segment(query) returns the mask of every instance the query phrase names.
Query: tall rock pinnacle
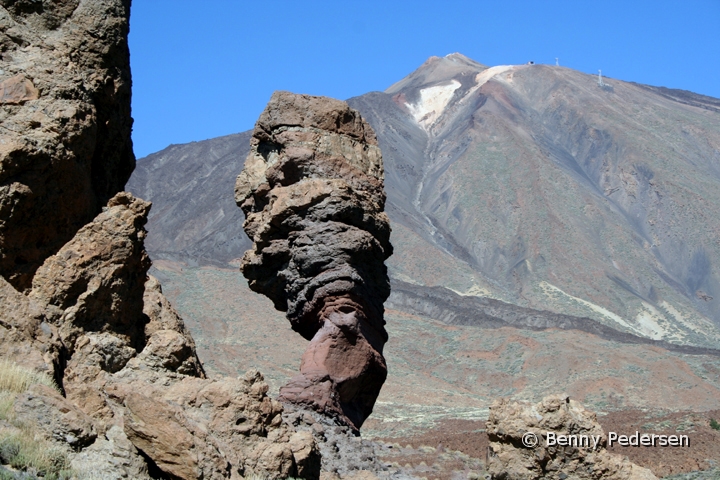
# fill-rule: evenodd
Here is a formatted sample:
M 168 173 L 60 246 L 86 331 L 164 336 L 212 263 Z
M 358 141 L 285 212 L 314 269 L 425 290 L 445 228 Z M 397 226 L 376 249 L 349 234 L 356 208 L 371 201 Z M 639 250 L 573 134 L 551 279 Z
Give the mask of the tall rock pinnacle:
M 87 1 L 0 1 L 0 104 L 3 110 L 0 146 L 0 275 L 18 290 L 29 290 L 35 272 L 46 258 L 56 253 L 84 225 L 92 220 L 115 194 L 122 190 L 135 166 L 131 137 L 131 79 L 127 38 L 130 0 L 105 0 Z
M 247 217 L 243 228 L 255 244 L 243 257 L 241 269 L 253 290 L 269 297 L 277 309 L 285 311 L 293 329 L 311 341 L 301 361 L 300 373 L 279 391 L 282 400 L 311 407 L 332 415 L 358 429 L 370 413 L 388 372 L 382 352 L 386 339 L 383 304 L 391 290 L 384 261 L 392 254 L 389 220 L 384 211 L 383 163 L 376 137 L 370 126 L 343 101 L 276 91 L 255 126 L 249 155 L 236 183 L 235 198 Z

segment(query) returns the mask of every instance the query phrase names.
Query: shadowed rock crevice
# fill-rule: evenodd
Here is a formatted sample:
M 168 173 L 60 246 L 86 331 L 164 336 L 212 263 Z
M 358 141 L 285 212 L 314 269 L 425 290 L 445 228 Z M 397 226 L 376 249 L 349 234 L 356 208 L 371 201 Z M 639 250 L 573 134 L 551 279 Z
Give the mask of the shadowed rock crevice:
M 238 177 L 235 190 L 236 201 L 246 215 L 244 229 L 253 242 L 253 248 L 244 254 L 241 269 L 252 289 L 269 297 L 277 309 L 285 311 L 293 329 L 311 342 L 302 359 L 301 373 L 281 389 L 281 399 L 309 406 L 332 415 L 358 429 L 370 413 L 388 372 L 382 352 L 386 339 L 383 304 L 391 290 L 384 261 L 392 254 L 389 221 L 384 211 L 383 163 L 375 134 L 366 122 L 342 101 L 276 91 L 256 125 L 244 169 Z

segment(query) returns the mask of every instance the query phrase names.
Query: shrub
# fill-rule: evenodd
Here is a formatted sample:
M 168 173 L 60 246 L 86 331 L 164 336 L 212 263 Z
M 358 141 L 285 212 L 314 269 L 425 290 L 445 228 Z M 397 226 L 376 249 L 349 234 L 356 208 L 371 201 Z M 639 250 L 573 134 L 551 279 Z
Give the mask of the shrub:
M 0 360 L 0 419 L 9 423 L 10 427 L 0 427 L 0 464 L 9 465 L 13 468 L 41 476 L 47 480 L 58 480 L 71 478 L 72 473 L 69 469 L 67 453 L 59 446 L 39 435 L 34 425 L 25 425 L 14 419 L 12 413 L 14 403 L 18 394 L 28 389 L 31 385 L 39 383 L 57 389 L 53 380 L 47 375 L 24 368 L 6 360 Z M 16 478 L 13 474 L 0 470 L 0 480 L 7 478 Z
M 720 430 L 720 423 L 719 423 L 714 419 L 711 418 L 710 421 L 710 427 L 715 430 Z
M 0 459 L 4 464 L 8 464 L 14 468 L 25 471 L 29 471 L 48 479 L 69 478 L 67 455 L 62 449 L 51 444 L 43 439 L 36 439 L 34 429 L 21 428 L 11 431 L 7 430 L 0 432 Z

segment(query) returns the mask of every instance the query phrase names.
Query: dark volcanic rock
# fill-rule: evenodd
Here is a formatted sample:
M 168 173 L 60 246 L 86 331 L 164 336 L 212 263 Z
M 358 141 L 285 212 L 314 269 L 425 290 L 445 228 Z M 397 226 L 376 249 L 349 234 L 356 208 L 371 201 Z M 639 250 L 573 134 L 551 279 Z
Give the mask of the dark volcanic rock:
M 392 284 L 392 293 L 386 304 L 390 308 L 435 319 L 451 325 L 464 325 L 485 328 L 497 328 L 505 326 L 512 326 L 517 328 L 539 330 L 550 329 L 577 330 L 587 332 L 599 337 L 627 344 L 643 344 L 656 346 L 672 351 L 690 354 L 720 356 L 720 350 L 709 348 L 675 344 L 659 340 L 655 340 L 616 330 L 587 317 L 577 317 L 548 311 L 525 308 L 487 297 L 463 296 L 443 287 L 427 287 L 394 280 Z
M 387 373 L 382 351 L 386 339 L 383 303 L 391 291 L 384 261 L 391 253 L 389 221 L 384 212 L 383 165 L 375 134 L 366 122 L 343 102 L 326 98 L 276 92 L 257 122 L 251 142 L 251 151 L 236 184 L 235 199 L 246 215 L 245 230 L 254 243 L 253 248 L 245 253 L 241 268 L 252 289 L 269 297 L 278 309 L 286 312 L 293 329 L 311 341 L 302 361 L 300 374 L 281 390 L 281 399 L 311 405 L 323 412 L 334 413 L 358 429 L 370 413 Z
M 24 2 L 2 1 L 0 7 L 0 50 L 3 54 L 0 72 L 0 120 L 4 126 L 0 146 L 0 274 L 18 289 L 29 289 L 34 271 L 98 213 L 111 197 L 123 188 L 135 165 L 131 141 L 130 90 L 131 84 L 127 38 L 130 0 L 108 0 L 82 2 L 76 1 L 46 1 Z

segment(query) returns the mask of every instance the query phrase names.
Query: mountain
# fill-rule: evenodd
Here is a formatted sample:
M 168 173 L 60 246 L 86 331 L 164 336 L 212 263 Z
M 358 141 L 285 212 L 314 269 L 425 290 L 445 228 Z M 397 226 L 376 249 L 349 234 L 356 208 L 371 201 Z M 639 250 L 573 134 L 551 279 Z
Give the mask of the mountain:
M 232 193 L 234 188 L 235 178 L 242 169 L 249 147 L 251 131 L 200 142 L 194 142 L 184 145 L 173 145 L 144 159 L 140 168 L 136 168 L 126 188 L 130 191 L 143 193 L 146 198 L 153 198 L 152 221 L 152 233 L 145 242 L 148 250 L 153 252 L 153 258 L 182 258 L 194 263 L 226 265 L 253 245 L 242 229 L 243 213 L 235 204 Z
M 593 318 L 614 328 L 647 337 L 689 344 L 717 346 L 720 321 L 718 289 L 718 207 L 720 200 L 720 119 L 716 100 L 691 94 L 659 94 L 657 89 L 607 79 L 601 88 L 595 78 L 566 68 L 542 65 L 483 67 L 455 53 L 444 58 L 431 58 L 425 65 L 381 94 L 371 94 L 350 100 L 376 129 L 385 158 L 397 251 L 418 258 L 443 256 L 443 267 L 394 258 L 395 276 L 419 284 L 448 286 L 464 294 L 479 294 L 494 297 L 514 304 Z M 403 147 L 410 138 L 416 152 Z
M 483 418 L 491 401 L 501 395 L 536 401 L 548 393 L 563 391 L 603 412 L 626 408 L 711 410 L 720 398 L 720 267 L 720 100 L 687 92 L 605 79 L 557 66 L 517 65 L 487 67 L 458 54 L 432 58 L 384 92 L 373 92 L 347 100 L 374 128 L 383 154 L 394 253 L 388 262 L 393 291 L 386 305 L 389 336 L 386 352 L 389 375 L 372 415 L 363 428 L 367 434 L 384 435 L 430 424 L 440 418 Z M 234 183 L 249 149 L 248 132 L 169 148 L 140 160 L 127 189 L 153 202 L 148 224 L 148 248 L 168 296 L 182 314 L 198 345 L 198 354 L 209 371 L 229 373 L 259 365 L 275 392 L 296 369 L 292 332 L 272 305 L 251 292 L 236 267 L 249 242 L 241 231 L 243 217 L 232 201 Z
M 714 347 L 720 339 L 720 286 L 718 228 L 720 217 L 720 100 L 689 93 L 605 79 L 602 88 L 594 77 L 566 68 L 546 65 L 484 66 L 456 53 L 443 58 L 433 57 L 411 74 L 383 92 L 374 92 L 348 100 L 376 129 L 385 161 L 389 209 L 397 253 L 390 261 L 392 277 L 412 284 L 447 287 L 461 294 L 486 296 L 520 306 L 589 318 L 626 333 L 677 343 Z M 141 161 L 127 188 L 156 203 L 150 218 L 149 250 L 162 258 L 183 258 L 206 264 L 229 264 L 250 246 L 241 229 L 242 216 L 227 194 L 249 148 L 247 133 L 178 146 L 174 145 Z

